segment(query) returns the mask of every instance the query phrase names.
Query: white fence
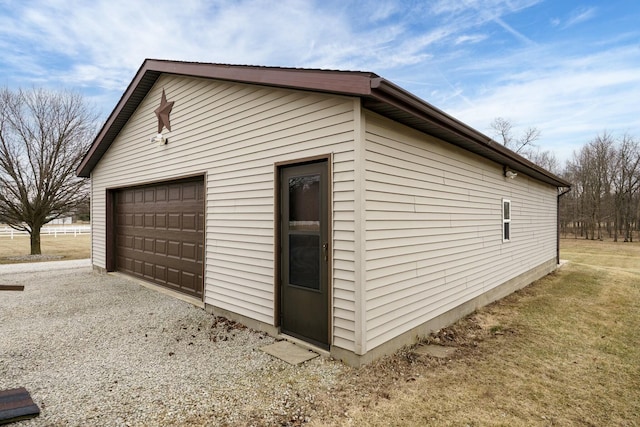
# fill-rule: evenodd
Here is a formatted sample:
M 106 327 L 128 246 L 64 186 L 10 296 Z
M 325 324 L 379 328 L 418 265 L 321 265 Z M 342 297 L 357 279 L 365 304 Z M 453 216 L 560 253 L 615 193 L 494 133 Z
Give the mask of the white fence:
M 74 237 L 79 235 L 91 233 L 91 225 L 50 225 L 48 226 L 44 226 L 41 230 L 41 236 L 52 235 L 56 237 L 60 235 L 73 235 Z M 12 239 L 17 236 L 28 236 L 28 233 L 24 231 L 19 231 L 6 226 L 0 226 L 0 238 L 8 238 Z

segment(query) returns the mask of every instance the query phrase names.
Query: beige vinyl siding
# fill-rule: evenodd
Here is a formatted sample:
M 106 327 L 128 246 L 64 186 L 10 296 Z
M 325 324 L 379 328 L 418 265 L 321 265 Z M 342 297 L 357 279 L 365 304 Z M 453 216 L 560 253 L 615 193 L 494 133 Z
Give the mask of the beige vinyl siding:
M 210 80 L 162 75 L 92 173 L 93 184 L 92 205 L 94 264 L 105 268 L 105 189 L 173 179 L 194 174 L 206 174 L 205 302 L 212 305 L 270 324 L 274 324 L 274 163 L 319 155 L 333 154 L 333 253 L 334 281 L 333 286 L 334 344 L 349 350 L 354 348 L 354 321 L 353 176 L 354 100 L 349 98 Z M 158 107 L 163 87 L 169 101 L 175 102 L 171 115 L 172 132 L 162 131 L 169 141 L 164 147 L 151 143 L 150 139 L 157 131 L 157 120 L 153 110 Z
M 504 178 L 501 166 L 369 112 L 366 122 L 366 347 L 367 351 L 551 259 L 555 258 L 556 230 L 556 189 L 520 174 L 513 180 Z M 511 242 L 502 242 L 502 198 L 510 199 L 512 204 Z
M 94 213 L 99 212 L 106 212 L 106 198 L 104 193 L 100 195 L 94 190 L 95 186 L 92 172 L 91 176 L 90 195 L 91 243 L 90 251 L 92 262 L 95 265 L 104 268 L 106 267 L 106 244 L 104 228 L 106 227 L 104 218 L 104 214 L 98 218 L 93 218 Z M 102 264 L 99 263 L 98 260 L 102 260 Z M 102 223 L 102 227 L 98 226 Z
M 334 207 L 333 222 L 333 289 L 333 345 L 354 351 L 355 342 L 355 269 L 354 224 L 353 218 L 354 214 L 354 155 L 352 151 L 333 154 L 333 203 Z

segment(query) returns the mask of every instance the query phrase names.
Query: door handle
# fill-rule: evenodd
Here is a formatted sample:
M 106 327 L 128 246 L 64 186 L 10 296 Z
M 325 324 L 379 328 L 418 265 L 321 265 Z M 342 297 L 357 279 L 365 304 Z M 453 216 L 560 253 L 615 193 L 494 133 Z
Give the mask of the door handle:
M 323 243 L 322 247 L 323 251 L 324 261 L 327 262 L 328 260 L 328 243 Z

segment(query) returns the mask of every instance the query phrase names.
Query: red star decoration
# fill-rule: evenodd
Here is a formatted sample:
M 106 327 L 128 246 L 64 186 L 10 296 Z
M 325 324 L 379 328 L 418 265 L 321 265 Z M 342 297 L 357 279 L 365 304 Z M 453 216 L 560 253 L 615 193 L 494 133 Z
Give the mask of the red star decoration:
M 160 106 L 155 110 L 155 113 L 158 118 L 158 132 L 160 135 L 164 126 L 167 130 L 171 131 L 170 119 L 169 116 L 173 107 L 174 101 L 168 102 L 167 101 L 164 89 L 163 89 L 162 93 Z

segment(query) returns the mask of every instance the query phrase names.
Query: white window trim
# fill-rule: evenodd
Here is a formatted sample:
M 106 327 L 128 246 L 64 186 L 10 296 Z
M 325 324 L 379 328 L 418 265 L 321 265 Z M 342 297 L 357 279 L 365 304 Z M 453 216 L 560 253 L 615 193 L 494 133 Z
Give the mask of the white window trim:
M 512 229 L 511 225 L 512 217 L 512 207 L 511 200 L 503 198 L 501 205 L 502 227 L 502 238 L 503 242 L 511 242 Z M 505 235 L 505 224 L 509 224 L 508 229 L 509 227 L 509 235 L 507 238 Z M 508 204 L 508 218 L 505 218 L 505 204 Z

